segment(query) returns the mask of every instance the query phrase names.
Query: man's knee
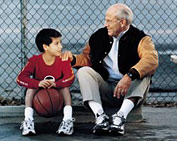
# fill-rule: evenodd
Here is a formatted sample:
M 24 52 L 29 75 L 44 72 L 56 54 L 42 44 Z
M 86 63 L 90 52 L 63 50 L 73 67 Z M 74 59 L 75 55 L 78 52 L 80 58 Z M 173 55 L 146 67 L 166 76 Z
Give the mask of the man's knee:
M 81 68 L 77 71 L 77 76 L 78 78 L 83 77 L 87 75 L 89 75 L 89 73 L 91 70 L 91 68 L 86 66 Z

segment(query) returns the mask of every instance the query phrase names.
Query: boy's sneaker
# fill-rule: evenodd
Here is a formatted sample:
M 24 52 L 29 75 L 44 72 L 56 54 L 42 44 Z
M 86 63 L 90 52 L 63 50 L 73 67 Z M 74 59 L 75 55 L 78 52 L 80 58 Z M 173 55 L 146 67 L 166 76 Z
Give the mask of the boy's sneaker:
M 116 113 L 112 115 L 112 124 L 110 126 L 109 132 L 112 134 L 120 135 L 124 135 L 124 131 L 125 119 L 123 113 L 120 112 L 119 114 Z
M 73 122 L 76 120 L 72 119 L 68 119 L 68 120 L 65 121 L 65 120 L 62 121 L 57 131 L 55 132 L 58 133 L 60 135 L 72 135 L 74 130 L 74 127 Z
M 27 135 L 32 135 L 36 134 L 34 127 L 34 121 L 28 120 L 24 120 L 21 124 L 20 130 L 21 128 L 22 132 L 22 135 L 26 136 Z
M 98 114 L 97 116 L 95 124 L 96 124 L 93 128 L 93 133 L 96 134 L 103 134 L 109 130 L 109 117 L 104 113 L 100 114 L 101 115 Z

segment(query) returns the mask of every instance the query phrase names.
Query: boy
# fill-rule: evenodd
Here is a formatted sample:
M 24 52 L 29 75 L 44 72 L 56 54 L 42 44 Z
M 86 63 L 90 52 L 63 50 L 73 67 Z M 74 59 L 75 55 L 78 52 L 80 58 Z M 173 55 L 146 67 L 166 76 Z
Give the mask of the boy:
M 34 94 L 38 88 L 42 87 L 43 88 L 47 89 L 53 87 L 57 88 L 63 96 L 65 105 L 63 110 L 64 114 L 63 120 L 58 129 L 57 132 L 59 134 L 71 135 L 73 132 L 73 120 L 72 116 L 71 97 L 69 89 L 74 80 L 74 74 L 70 65 L 70 60 L 68 61 L 62 61 L 60 57 L 61 55 L 61 51 L 62 47 L 61 42 L 61 37 L 62 35 L 57 31 L 53 29 L 45 28 L 47 29 L 43 29 L 37 34 L 35 42 L 41 54 L 32 56 L 28 61 L 26 65 L 20 73 L 17 78 L 17 83 L 21 86 L 23 86 L 27 88 L 27 90 L 25 100 L 25 108 L 24 112 L 25 118 L 21 126 L 22 131 L 22 135 L 36 134 L 34 126 L 32 102 Z M 53 78 L 52 80 L 51 80 L 46 77 Z

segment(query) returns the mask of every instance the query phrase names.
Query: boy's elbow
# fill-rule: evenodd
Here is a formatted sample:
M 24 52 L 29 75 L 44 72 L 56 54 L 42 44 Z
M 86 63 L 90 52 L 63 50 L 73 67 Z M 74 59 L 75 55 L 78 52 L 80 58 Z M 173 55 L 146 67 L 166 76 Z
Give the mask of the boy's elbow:
M 68 83 L 68 87 L 69 87 L 74 83 L 75 77 L 69 82 Z

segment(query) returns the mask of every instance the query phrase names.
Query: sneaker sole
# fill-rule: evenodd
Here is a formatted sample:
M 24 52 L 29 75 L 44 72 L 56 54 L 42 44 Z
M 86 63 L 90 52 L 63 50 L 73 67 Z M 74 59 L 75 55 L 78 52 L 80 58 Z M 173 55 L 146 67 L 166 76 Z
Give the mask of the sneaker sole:
M 73 134 L 73 130 L 72 129 L 71 133 L 58 132 L 56 133 L 59 135 L 64 136 L 69 135 L 69 136 Z
M 31 131 L 29 131 L 29 132 L 24 134 L 22 133 L 23 136 L 33 136 L 37 134 Z
M 93 130 L 93 134 L 98 135 L 103 135 L 109 133 L 109 129 L 108 131 L 109 128 L 103 128 L 101 129 L 97 129 Z
M 113 135 L 118 135 L 123 136 L 124 135 L 124 131 L 123 130 L 119 130 L 116 128 L 111 128 L 109 131 L 110 134 Z

